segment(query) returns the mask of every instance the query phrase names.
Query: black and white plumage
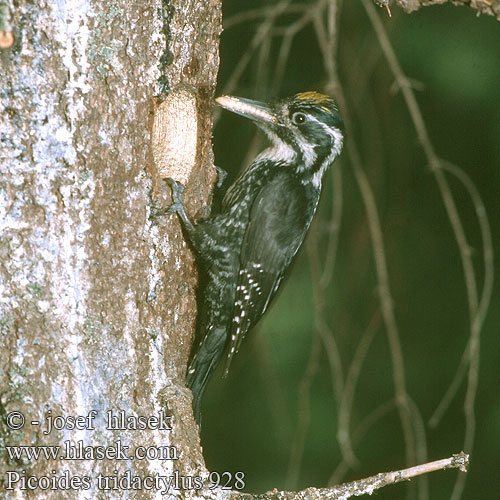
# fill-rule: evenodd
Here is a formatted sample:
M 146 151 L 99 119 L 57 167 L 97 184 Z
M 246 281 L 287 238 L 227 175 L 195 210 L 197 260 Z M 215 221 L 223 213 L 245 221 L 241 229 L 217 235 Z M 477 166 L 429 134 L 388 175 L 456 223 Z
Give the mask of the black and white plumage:
M 268 105 L 247 99 L 226 96 L 216 99 L 222 107 L 253 120 L 268 136 L 271 145 L 258 155 L 227 191 L 223 199 L 220 213 L 214 214 L 195 226 L 190 221 L 182 204 L 182 185 L 171 180 L 174 202 L 167 213 L 177 212 L 206 277 L 206 283 L 201 295 L 199 322 L 202 338 L 188 369 L 187 382 L 193 393 L 193 406 L 196 418 L 199 423 L 201 398 L 209 377 L 227 350 L 226 374 L 233 356 L 237 352 L 244 337 L 265 312 L 293 258 L 304 240 L 319 200 L 324 173 L 339 155 L 343 147 L 344 127 L 335 103 L 330 97 L 316 92 L 304 92 Z

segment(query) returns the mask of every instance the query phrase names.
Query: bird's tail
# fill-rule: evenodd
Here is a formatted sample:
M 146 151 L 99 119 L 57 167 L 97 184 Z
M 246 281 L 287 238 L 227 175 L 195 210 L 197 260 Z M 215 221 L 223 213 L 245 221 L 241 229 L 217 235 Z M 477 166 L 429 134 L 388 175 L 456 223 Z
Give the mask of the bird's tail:
M 211 327 L 200 345 L 189 366 L 187 376 L 187 384 L 193 394 L 193 411 L 197 422 L 201 427 L 201 401 L 207 383 L 210 376 L 217 366 L 224 350 L 227 334 L 225 329 Z

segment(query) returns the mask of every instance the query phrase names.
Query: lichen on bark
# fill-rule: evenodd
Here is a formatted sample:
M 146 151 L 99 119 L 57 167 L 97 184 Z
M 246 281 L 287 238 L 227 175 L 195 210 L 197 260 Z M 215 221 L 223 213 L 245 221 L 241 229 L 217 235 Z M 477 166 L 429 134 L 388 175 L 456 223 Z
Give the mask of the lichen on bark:
M 3 111 L 0 126 L 0 345 L 0 405 L 2 450 L 4 445 L 55 446 L 81 440 L 88 446 L 109 446 L 119 441 L 130 446 L 178 446 L 180 460 L 92 461 L 13 461 L 4 453 L 0 458 L 0 477 L 4 480 L 6 471 L 17 471 L 38 477 L 65 470 L 77 476 L 131 472 L 137 475 L 182 473 L 192 475 L 204 470 L 196 427 L 190 415 L 190 394 L 182 387 L 196 315 L 196 273 L 194 261 L 177 224 L 162 219 L 155 225 L 149 219 L 154 184 L 148 168 L 150 149 L 150 115 L 154 97 L 182 82 L 195 88 L 198 96 L 197 110 L 205 130 L 197 133 L 196 180 L 188 190 L 190 210 L 197 211 L 207 204 L 213 172 L 210 140 L 212 99 L 218 62 L 218 36 L 220 32 L 220 6 L 218 2 L 163 2 L 70 0 L 56 3 L 20 1 L 10 7 L 15 44 L 2 54 L 0 100 Z M 174 430 L 107 430 L 105 416 L 108 409 L 125 411 L 127 415 L 157 415 L 161 410 L 174 415 Z M 96 409 L 95 429 L 59 429 L 46 436 L 29 421 L 43 421 L 48 415 L 83 416 Z M 29 423 L 16 431 L 5 424 L 5 416 L 19 410 Z M 60 498 L 87 498 L 89 493 L 82 490 L 60 491 Z M 168 190 L 161 185 L 156 195 L 158 203 L 168 203 Z M 100 498 L 122 498 L 115 493 L 99 492 Z M 167 20 L 161 14 L 167 4 L 172 14 Z M 6 492 L 8 498 L 30 493 Z M 167 87 L 162 88 L 158 80 L 164 75 Z M 166 21 L 170 40 L 165 37 Z

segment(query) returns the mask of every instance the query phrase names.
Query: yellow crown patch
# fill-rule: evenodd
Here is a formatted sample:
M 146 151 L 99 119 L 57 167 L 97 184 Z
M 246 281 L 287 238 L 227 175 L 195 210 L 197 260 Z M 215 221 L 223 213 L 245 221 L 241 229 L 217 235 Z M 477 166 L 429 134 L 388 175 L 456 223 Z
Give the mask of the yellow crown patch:
M 307 101 L 312 104 L 317 105 L 325 105 L 320 107 L 325 111 L 331 111 L 327 106 L 334 104 L 332 99 L 330 96 L 314 91 L 308 91 L 306 92 L 298 93 L 295 97 L 300 100 Z

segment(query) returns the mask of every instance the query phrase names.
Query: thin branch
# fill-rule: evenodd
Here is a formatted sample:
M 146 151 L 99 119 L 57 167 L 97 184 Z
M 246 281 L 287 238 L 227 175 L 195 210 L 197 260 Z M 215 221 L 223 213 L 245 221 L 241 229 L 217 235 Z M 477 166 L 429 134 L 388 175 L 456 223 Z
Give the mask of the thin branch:
M 462 263 L 469 307 L 470 325 L 470 337 L 464 355 L 469 364 L 468 381 L 464 407 L 466 426 L 464 441 L 464 449 L 471 450 L 474 442 L 475 426 L 475 413 L 474 406 L 478 383 L 480 334 L 491 296 L 493 280 L 493 255 L 489 223 L 481 200 L 472 182 L 462 171 L 455 166 L 450 170 L 450 166 L 439 159 L 435 152 L 413 90 L 408 79 L 402 70 L 383 26 L 372 4 L 367 0 L 361 0 L 373 26 L 384 54 L 404 97 L 420 142 L 428 159 L 430 168 L 435 177 L 439 189 L 456 239 Z M 469 245 L 452 193 L 444 172 L 445 166 L 463 181 L 474 202 L 480 223 L 483 240 L 483 253 L 485 272 L 483 291 L 480 301 L 478 300 L 477 281 Z M 461 498 L 466 478 L 459 478 L 455 486 L 452 496 L 453 500 Z M 445 397 L 447 402 L 451 400 L 450 395 L 458 389 L 459 385 L 456 381 L 461 377 L 455 377 Z M 462 362 L 457 374 L 462 371 Z
M 324 287 L 321 286 L 320 280 L 321 274 L 320 259 L 318 253 L 319 243 L 318 224 L 315 220 L 311 229 L 311 234 L 307 242 L 307 246 L 313 286 L 313 295 L 315 307 L 315 325 L 316 329 L 319 333 L 325 349 L 329 363 L 332 377 L 332 388 L 336 399 L 339 400 L 344 390 L 344 379 L 340 352 L 331 329 L 325 321 L 325 312 Z
M 262 7 L 258 8 L 240 12 L 224 19 L 223 24 L 224 31 L 232 28 L 239 24 L 241 24 L 255 20 L 266 18 L 271 14 L 273 14 L 274 7 Z M 287 14 L 296 13 L 301 13 L 308 10 L 311 6 L 308 4 L 295 4 L 287 7 L 286 12 Z
M 384 417 L 394 410 L 396 406 L 394 399 L 392 399 L 383 403 L 373 410 L 366 416 L 361 421 L 354 429 L 353 436 L 351 440 L 354 445 L 361 442 L 362 440 L 372 427 Z M 328 481 L 328 485 L 334 485 L 340 482 L 347 472 L 351 467 L 344 457 L 330 477 Z
M 291 45 L 295 36 L 309 24 L 324 8 L 327 0 L 319 0 L 314 4 L 310 5 L 294 23 L 292 23 L 285 27 L 275 28 L 273 34 L 282 36 L 282 41 L 274 75 L 272 86 L 273 93 L 276 93 L 281 84 L 285 70 L 287 61 L 291 50 Z M 287 13 L 291 13 L 290 12 L 287 8 Z
M 332 214 L 329 222 L 327 228 L 329 235 L 324 261 L 323 269 L 320 280 L 320 286 L 324 289 L 331 281 L 333 274 L 336 260 L 341 222 L 343 205 L 343 193 L 342 172 L 341 165 L 336 165 L 333 169 L 333 173 L 331 174 L 333 193 L 333 199 Z
M 494 277 L 494 262 L 492 238 L 489 222 L 484 205 L 475 185 L 462 169 L 448 162 L 442 161 L 442 168 L 452 174 L 461 181 L 471 198 L 477 216 L 483 244 L 484 277 L 484 281 L 478 308 L 472 323 L 473 330 L 481 329 L 484 323 L 490 302 L 493 289 Z M 472 337 L 471 336 L 464 352 L 460 364 L 448 389 L 429 421 L 429 426 L 434 427 L 438 425 L 445 412 L 459 388 L 467 369 L 471 348 Z
M 299 384 L 297 392 L 298 394 L 298 420 L 292 445 L 289 462 L 287 477 L 287 488 L 294 488 L 298 481 L 303 454 L 304 450 L 305 440 L 310 420 L 310 411 L 309 407 L 311 386 L 318 369 L 319 358 L 321 351 L 320 347 L 321 343 L 318 333 L 314 337 L 309 359 L 305 372 Z
M 338 424 L 337 437 L 343 458 L 351 467 L 355 467 L 359 462 L 354 453 L 351 438 L 350 428 L 351 414 L 356 387 L 363 364 L 372 341 L 380 325 L 381 321 L 380 311 L 378 309 L 370 321 L 370 322 L 358 345 L 349 369 L 339 405 L 338 416 L 339 421 Z
M 411 422 L 411 414 L 409 410 L 408 395 L 406 387 L 404 364 L 399 333 L 395 316 L 391 291 L 390 287 L 381 226 L 374 195 L 367 176 L 363 168 L 357 149 L 351 139 L 349 148 L 348 148 L 355 175 L 362 194 L 368 220 L 379 285 L 379 294 L 382 314 L 387 332 L 393 368 L 393 377 L 396 401 L 398 408 L 406 445 L 407 464 L 415 460 L 415 437 Z
M 404 481 L 408 481 L 419 476 L 440 470 L 453 469 L 458 469 L 463 472 L 467 471 L 469 463 L 469 456 L 462 452 L 448 458 L 426 463 L 401 470 L 382 473 L 377 474 L 364 479 L 358 480 L 328 488 L 308 488 L 299 492 L 279 491 L 275 490 L 262 495 L 239 494 L 241 499 L 248 500 L 294 500 L 306 498 L 310 500 L 345 500 L 352 497 L 356 497 L 367 494 L 371 495 L 376 491 L 386 486 Z
M 484 282 L 481 297 L 478 297 L 477 280 L 464 230 L 444 172 L 447 168 L 435 153 L 408 78 L 403 74 L 378 15 L 369 0 L 362 0 L 386 58 L 405 99 L 419 138 L 441 193 L 458 245 L 463 267 L 471 322 L 471 334 L 457 376 L 459 382 L 450 386 L 450 401 L 469 367 L 465 410 L 467 425 L 465 440 L 466 450 L 472 445 L 474 432 L 474 408 L 479 360 L 479 336 L 490 301 L 493 278 L 493 256 L 489 224 L 478 194 L 466 185 L 476 208 L 483 238 Z M 251 61 L 256 61 L 257 85 L 263 87 L 267 79 L 271 78 L 273 94 L 277 93 L 285 74 L 285 68 L 291 53 L 293 40 L 300 31 L 311 23 L 315 29 L 328 83 L 325 90 L 338 98 L 349 130 L 352 130 L 335 65 L 337 58 L 337 27 L 341 2 L 337 0 L 317 0 L 309 4 L 303 3 L 291 5 L 291 0 L 281 0 L 276 6 L 248 11 L 225 22 L 227 27 L 256 19 L 261 19 L 251 44 L 238 63 L 226 88 L 229 93 L 237 85 Z M 329 282 L 334 269 L 342 204 L 342 190 L 340 170 L 335 168 L 335 189 L 332 230 L 328 244 L 326 262 L 320 273 L 319 261 L 310 254 L 312 274 L 322 277 L 315 284 L 315 320 L 317 332 L 321 335 L 315 337 L 308 366 L 299 386 L 299 418 L 290 462 L 289 481 L 297 478 L 303 453 L 305 435 L 309 424 L 309 395 L 319 356 L 318 343 L 321 338 L 329 358 L 334 392 L 344 401 L 343 418 L 338 430 L 345 465 L 354 457 L 350 440 L 341 434 L 349 431 L 348 416 L 352 407 L 353 395 L 345 392 L 354 390 L 357 374 L 362 366 L 351 365 L 353 372 L 352 384 L 344 386 L 339 353 L 330 329 L 324 320 L 324 305 L 321 300 L 321 292 Z M 360 155 L 351 135 L 346 145 L 365 206 L 375 259 L 382 317 L 387 331 L 393 368 L 395 399 L 406 443 L 407 463 L 414 463 L 426 454 L 425 428 L 414 403 L 406 391 L 404 364 L 391 293 L 381 225 L 373 192 L 363 167 Z M 267 73 L 273 41 L 275 36 L 281 36 L 278 59 L 273 74 Z M 280 15 L 300 14 L 297 19 L 283 27 L 278 22 Z M 460 169 L 452 174 L 460 177 Z
M 359 153 L 352 136 L 347 143 L 347 149 L 352 163 L 355 176 L 360 188 L 366 211 L 370 232 L 379 286 L 379 293 L 382 315 L 387 332 L 393 368 L 393 376 L 396 400 L 405 439 L 407 464 L 415 461 L 415 436 L 411 421 L 412 417 L 409 408 L 409 399 L 406 388 L 404 364 L 397 323 L 395 318 L 392 298 L 390 288 L 381 226 L 374 195 L 367 177 L 364 171 Z M 321 22 L 317 20 L 315 24 L 317 36 L 321 47 L 326 51 L 323 55 L 327 76 L 332 88 L 338 88 L 337 97 L 343 109 L 344 117 L 348 130 L 352 130 L 345 100 L 336 71 L 336 67 L 333 63 L 334 55 L 331 51 L 335 48 L 335 44 L 329 40 Z M 338 7 L 334 1 L 332 9 Z
M 273 419 L 272 431 L 277 433 L 280 439 L 287 440 L 292 428 L 291 413 L 288 407 L 283 386 L 281 383 L 275 360 L 273 347 L 269 345 L 269 337 L 261 334 L 263 332 L 259 331 L 255 338 L 255 347 L 257 351 L 257 357 L 259 364 L 258 372 L 262 380 L 262 384 L 266 389 L 266 394 L 270 411 Z
M 242 75 L 252 58 L 255 50 L 257 50 L 269 34 L 277 17 L 279 17 L 289 6 L 292 0 L 282 0 L 276 5 L 270 11 L 264 22 L 260 25 L 247 49 L 243 54 L 237 65 L 233 71 L 231 76 L 224 87 L 223 93 L 229 94 L 233 91 Z

